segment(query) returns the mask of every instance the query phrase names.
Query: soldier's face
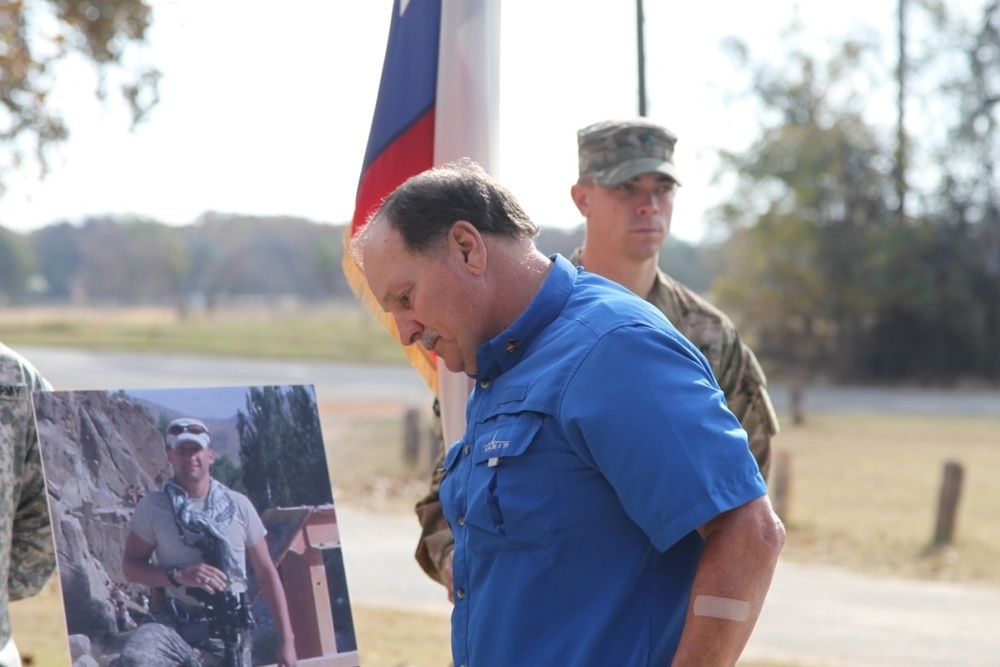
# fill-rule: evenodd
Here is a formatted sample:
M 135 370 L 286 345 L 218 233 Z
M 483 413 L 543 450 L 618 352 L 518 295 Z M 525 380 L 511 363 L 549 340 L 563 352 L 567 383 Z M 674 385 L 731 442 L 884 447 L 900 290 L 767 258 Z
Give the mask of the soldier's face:
M 677 184 L 667 176 L 656 172 L 650 172 L 639 175 L 612 188 L 593 183 L 575 185 L 572 194 L 577 207 L 587 220 L 588 248 L 600 248 L 624 260 L 644 260 L 654 256 L 659 252 L 669 233 Z
M 175 476 L 179 482 L 198 482 L 208 477 L 215 458 L 214 451 L 210 447 L 204 448 L 193 442 L 184 442 L 168 451 L 168 459 L 174 469 Z

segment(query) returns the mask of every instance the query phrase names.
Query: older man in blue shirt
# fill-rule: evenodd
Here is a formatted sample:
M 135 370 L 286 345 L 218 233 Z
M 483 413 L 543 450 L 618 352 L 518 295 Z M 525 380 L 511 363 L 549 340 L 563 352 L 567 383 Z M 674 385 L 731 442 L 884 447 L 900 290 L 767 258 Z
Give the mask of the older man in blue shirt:
M 785 532 L 767 500 L 766 488 L 747 446 L 746 435 L 728 408 L 705 358 L 656 309 L 618 285 L 538 252 L 532 240 L 538 230 L 511 194 L 471 162 L 461 162 L 418 175 L 393 192 L 352 247 L 375 298 L 394 318 L 403 344 L 420 343 L 440 356 L 449 370 L 467 373 L 477 381 L 467 409 L 468 431 L 448 452 L 440 495 L 455 538 L 452 646 L 455 665 L 603 665 L 734 664 L 749 638 L 768 590 Z

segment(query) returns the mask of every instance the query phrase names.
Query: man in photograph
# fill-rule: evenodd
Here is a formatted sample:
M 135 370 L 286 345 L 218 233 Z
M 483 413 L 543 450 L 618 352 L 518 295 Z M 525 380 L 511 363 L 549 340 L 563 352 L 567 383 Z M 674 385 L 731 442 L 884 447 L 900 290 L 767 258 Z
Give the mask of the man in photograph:
M 201 665 L 250 665 L 250 614 L 246 594 L 247 586 L 246 563 L 249 559 L 280 637 L 275 662 L 280 667 L 293 667 L 297 661 L 292 630 L 282 583 L 268 551 L 263 523 L 249 499 L 211 478 L 210 470 L 215 458 L 208 427 L 198 419 L 182 418 L 170 422 L 166 434 L 166 454 L 175 474 L 162 488 L 143 497 L 131 518 L 122 563 L 127 580 L 165 591 L 162 602 L 151 610 L 160 627 L 141 627 L 122 649 L 122 660 L 137 665 L 163 664 L 164 654 L 176 654 L 175 665 L 190 659 L 177 644 L 177 637 L 162 627 L 173 628 L 186 643 L 199 650 Z

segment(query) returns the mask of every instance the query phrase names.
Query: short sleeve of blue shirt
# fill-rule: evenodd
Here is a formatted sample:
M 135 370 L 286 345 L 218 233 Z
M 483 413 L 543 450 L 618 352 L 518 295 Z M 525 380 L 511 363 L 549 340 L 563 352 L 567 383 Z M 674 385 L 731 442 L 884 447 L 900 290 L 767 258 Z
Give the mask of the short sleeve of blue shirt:
M 560 403 L 569 439 L 578 454 L 601 471 L 618 496 L 627 514 L 641 527 L 659 550 L 664 551 L 693 530 L 720 513 L 737 507 L 767 493 L 764 482 L 748 449 L 745 431 L 730 411 L 705 359 L 676 330 L 634 323 L 615 328 L 603 335 L 581 362 Z

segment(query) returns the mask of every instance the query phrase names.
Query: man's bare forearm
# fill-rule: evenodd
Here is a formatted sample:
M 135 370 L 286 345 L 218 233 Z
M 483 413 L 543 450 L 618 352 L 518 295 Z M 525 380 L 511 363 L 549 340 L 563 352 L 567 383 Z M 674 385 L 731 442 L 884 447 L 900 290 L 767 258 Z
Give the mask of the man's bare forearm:
M 784 540 L 784 528 L 772 510 L 767 496 L 762 497 L 715 518 L 704 527 L 705 546 L 694 578 L 685 624 L 673 663 L 674 667 L 733 665 L 739 658 L 751 635 L 764 603 Z

